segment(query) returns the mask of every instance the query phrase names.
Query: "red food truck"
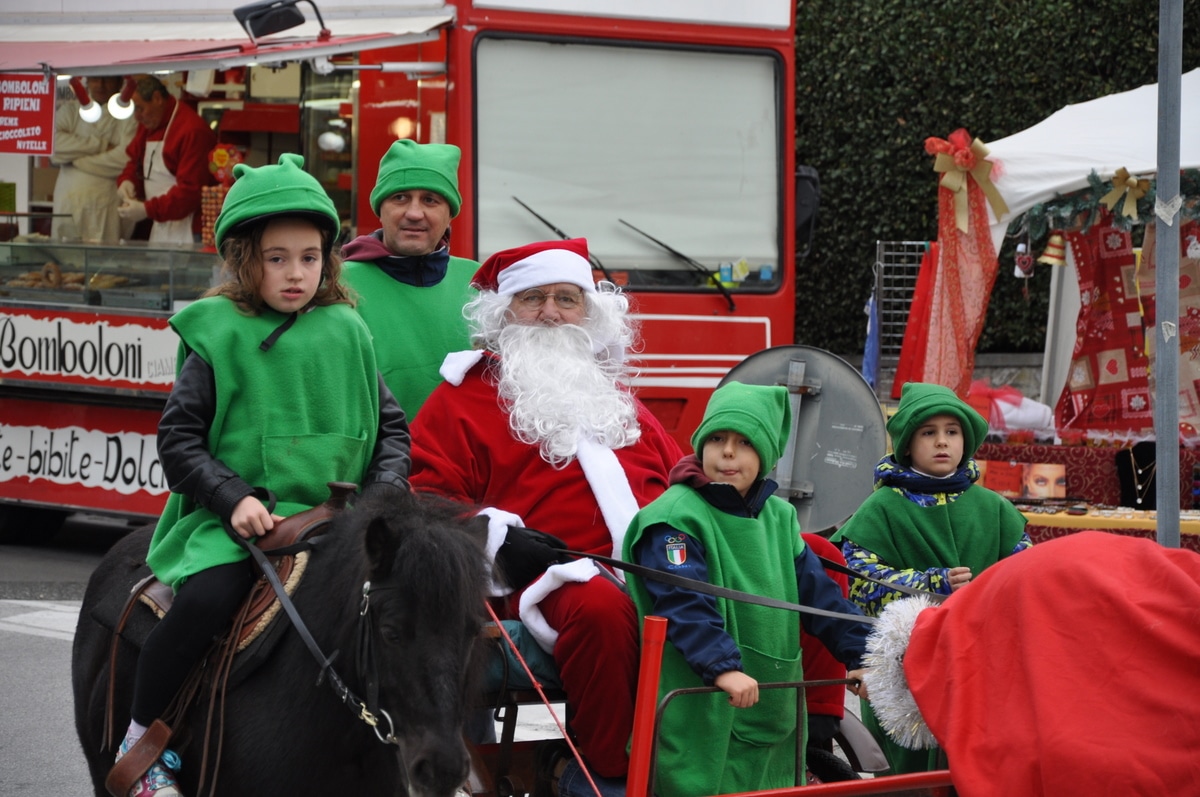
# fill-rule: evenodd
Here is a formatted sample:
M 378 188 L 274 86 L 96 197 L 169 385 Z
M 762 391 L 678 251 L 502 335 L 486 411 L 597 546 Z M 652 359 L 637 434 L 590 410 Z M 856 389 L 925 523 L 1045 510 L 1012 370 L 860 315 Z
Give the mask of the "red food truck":
M 460 175 L 463 209 L 453 224 L 452 253 L 481 260 L 496 250 L 561 235 L 588 238 L 598 276 L 626 287 L 643 337 L 633 387 L 671 433 L 686 442 L 712 389 L 729 369 L 755 351 L 793 341 L 795 260 L 810 233 L 817 204 L 816 174 L 794 163 L 794 4 L 788 0 L 694 2 L 675 0 L 464 0 L 389 3 L 387 7 L 289 0 L 251 4 L 236 11 L 191 12 L 196 21 L 153 20 L 123 0 L 102 0 L 86 19 L 15 20 L 0 33 L 0 74 L 53 78 L 162 73 L 215 129 L 225 151 L 256 165 L 274 161 L 281 151 L 299 151 L 340 208 L 347 234 L 369 233 L 379 225 L 368 203 L 381 155 L 397 137 L 456 144 L 464 151 Z M 154 441 L 158 416 L 173 379 L 176 341 L 165 320 L 209 285 L 218 259 L 210 247 L 158 247 L 134 240 L 109 245 L 52 238 L 38 220 L 36 197 L 19 197 L 0 245 L 0 530 L 30 527 L 28 511 L 52 509 L 37 525 L 78 510 L 136 517 L 156 515 L 167 494 Z M 48 166 L 46 158 L 27 156 L 35 172 Z M 220 201 L 217 195 L 204 208 L 210 222 Z

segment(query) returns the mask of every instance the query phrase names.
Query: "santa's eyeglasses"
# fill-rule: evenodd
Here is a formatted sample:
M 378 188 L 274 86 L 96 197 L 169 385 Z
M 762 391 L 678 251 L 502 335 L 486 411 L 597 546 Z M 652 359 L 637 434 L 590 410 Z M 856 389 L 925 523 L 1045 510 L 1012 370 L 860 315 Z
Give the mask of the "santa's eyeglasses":
M 515 299 L 522 307 L 533 310 L 541 308 L 548 299 L 552 299 L 559 310 L 571 310 L 583 306 L 584 296 L 583 292 L 561 293 L 548 293 L 535 289 L 531 289 L 516 295 Z

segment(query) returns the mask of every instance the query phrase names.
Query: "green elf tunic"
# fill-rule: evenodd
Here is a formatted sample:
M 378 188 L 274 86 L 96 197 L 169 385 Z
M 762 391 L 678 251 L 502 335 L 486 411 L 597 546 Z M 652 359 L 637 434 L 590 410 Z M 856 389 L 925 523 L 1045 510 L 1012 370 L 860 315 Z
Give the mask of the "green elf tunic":
M 847 539 L 872 552 L 893 568 L 923 570 L 961 566 L 969 566 L 974 577 L 1011 553 L 1023 537 L 1025 520 L 1009 500 L 991 490 L 973 485 L 951 501 L 923 507 L 889 486 L 876 489 L 831 540 L 838 543 Z M 884 749 L 894 774 L 931 771 L 940 767 L 939 750 L 910 750 L 894 743 L 879 726 L 868 701 L 861 701 L 862 717 Z M 870 614 L 870 607 L 863 606 L 864 612 Z
M 749 708 L 732 708 L 725 692 L 679 697 L 666 709 L 660 729 L 655 792 L 658 797 L 685 797 L 787 787 L 795 785 L 796 733 L 806 720 L 797 714 L 797 699 L 792 689 L 761 690 L 759 703 Z M 662 522 L 697 538 L 705 546 L 710 583 L 795 603 L 799 596 L 794 562 L 804 548 L 795 509 L 780 497 L 770 497 L 757 518 L 740 518 L 715 509 L 688 485 L 676 484 L 637 514 L 624 541 L 624 559 L 633 561 L 633 547 L 649 527 Z M 802 680 L 799 619 L 790 612 L 717 598 L 717 605 L 727 631 L 741 650 L 745 672 L 762 683 Z M 664 646 L 659 700 L 672 689 L 705 686 L 673 645 Z M 653 613 L 653 600 L 637 576 L 631 574 L 627 582 L 641 617 Z
M 256 316 L 242 314 L 226 297 L 209 297 L 188 305 L 169 320 L 181 339 L 176 367 L 193 351 L 213 369 L 217 397 L 207 441 L 209 451 L 251 485 L 269 488 L 278 497 L 275 513 L 286 517 L 321 503 L 328 495 L 328 481 L 362 482 L 375 447 L 379 415 L 378 377 L 369 331 L 350 306 L 342 304 L 319 307 L 299 316 L 266 352 L 259 347 L 288 317 L 268 309 Z M 147 562 L 160 580 L 175 587 L 190 575 L 214 566 L 246 559 L 248 554 L 225 534 L 220 517 L 181 494 L 170 494 L 151 543 Z
M 874 491 L 832 539 L 837 543 L 847 539 L 878 555 L 880 559 L 895 568 L 925 570 L 932 568 L 968 566 L 976 578 L 985 568 L 1011 553 L 1023 537 L 1025 519 L 1007 499 L 988 489 L 973 485 L 960 494 L 956 500 L 931 506 L 920 506 L 893 488 L 883 487 Z
M 442 381 L 439 371 L 446 354 L 471 348 L 468 327 L 463 315 L 463 306 L 476 294 L 469 284 L 479 266 L 475 261 L 450 256 L 445 277 L 437 285 L 419 287 L 397 281 L 373 262 L 346 261 L 342 277 L 358 294 L 357 309 L 372 333 L 381 374 L 411 423 L 434 388 Z

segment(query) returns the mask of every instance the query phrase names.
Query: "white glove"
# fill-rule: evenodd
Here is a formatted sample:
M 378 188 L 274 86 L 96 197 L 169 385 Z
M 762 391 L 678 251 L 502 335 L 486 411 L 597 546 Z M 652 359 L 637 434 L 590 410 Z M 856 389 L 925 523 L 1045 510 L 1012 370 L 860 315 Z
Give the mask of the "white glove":
M 523 521 L 519 516 L 493 507 L 486 507 L 476 514 L 488 517 L 488 540 L 486 544 L 486 552 L 489 563 L 493 568 L 497 552 L 506 540 L 509 526 L 524 526 Z M 492 575 L 491 579 L 490 594 L 494 596 L 504 596 L 512 593 L 512 589 Z
M 145 220 L 148 216 L 144 202 L 135 199 L 123 201 L 118 208 L 118 215 L 122 219 L 135 223 Z
M 122 199 L 129 200 L 136 200 L 136 188 L 133 182 L 129 180 L 125 180 L 120 183 L 118 187 L 118 193 Z

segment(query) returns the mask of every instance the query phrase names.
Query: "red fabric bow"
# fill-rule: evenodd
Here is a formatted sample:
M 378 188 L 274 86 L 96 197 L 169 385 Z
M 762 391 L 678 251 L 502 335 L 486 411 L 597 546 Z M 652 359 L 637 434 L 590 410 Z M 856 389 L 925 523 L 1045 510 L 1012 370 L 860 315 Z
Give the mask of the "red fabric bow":
M 1002 401 L 1017 406 L 1023 401 L 1023 394 L 1018 390 L 1010 386 L 993 387 L 987 380 L 976 380 L 972 382 L 968 395 L 969 402 L 972 406 L 977 408 L 986 404 L 989 408 L 989 425 L 994 429 L 1005 429 L 1006 425 L 1002 411 L 997 404 Z

